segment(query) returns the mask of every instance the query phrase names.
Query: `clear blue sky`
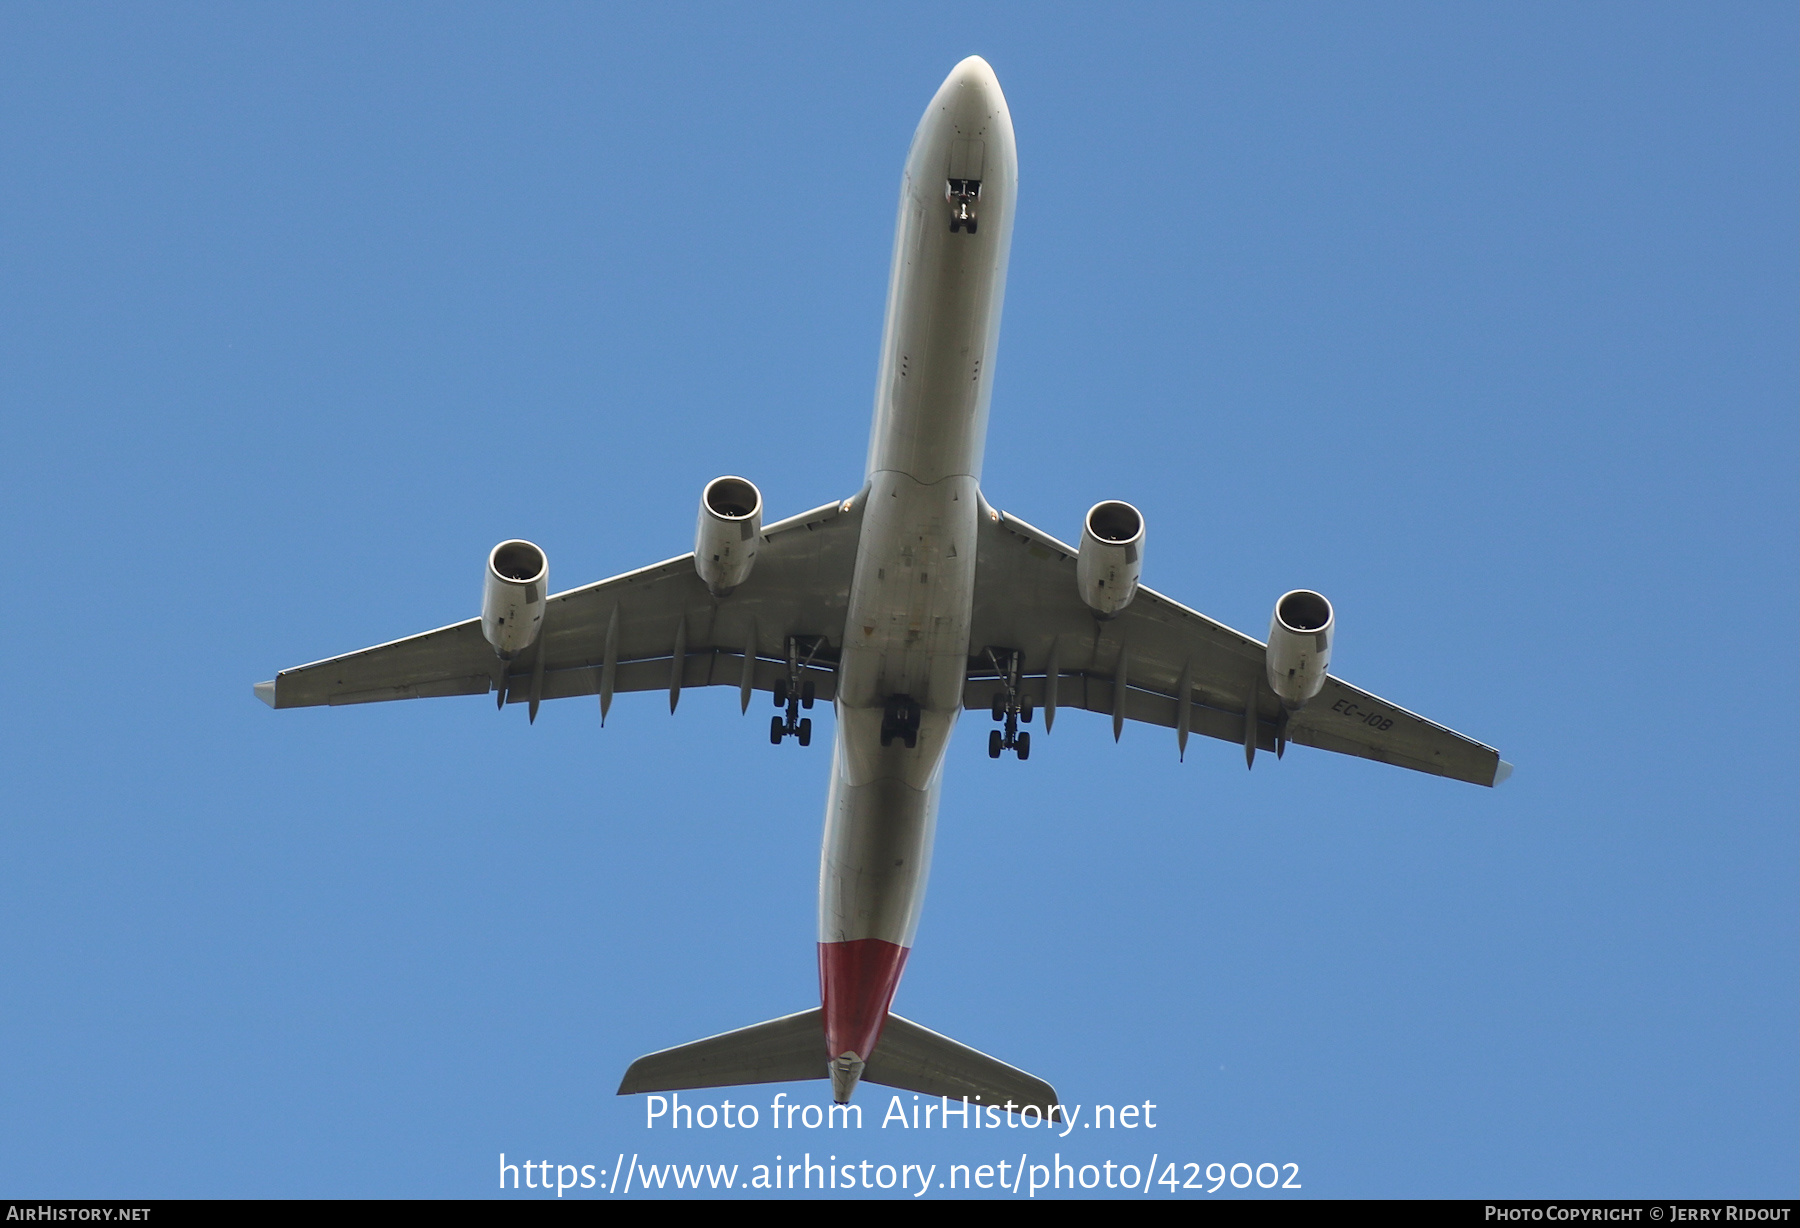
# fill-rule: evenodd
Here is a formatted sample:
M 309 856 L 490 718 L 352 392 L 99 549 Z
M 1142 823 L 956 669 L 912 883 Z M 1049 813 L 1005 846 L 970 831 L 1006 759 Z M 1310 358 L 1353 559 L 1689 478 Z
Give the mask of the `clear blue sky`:
M 1307 1195 L 1795 1195 L 1800 1192 L 1800 793 L 1797 775 L 1800 20 L 1792 5 L 986 6 L 6 6 L 0 19 L 0 519 L 11 554 L 0 729 L 0 1195 L 486 1195 L 498 1160 L 768 1162 L 778 1150 L 940 1165 L 1011 1157 L 1297 1163 Z M 775 749 L 727 690 L 621 699 L 603 733 L 591 700 L 548 704 L 535 727 L 479 698 L 272 713 L 249 690 L 279 669 L 471 616 L 490 545 L 529 536 L 567 587 L 687 551 L 701 484 L 726 471 L 757 480 L 775 516 L 851 494 L 861 479 L 899 171 L 914 123 L 944 73 L 970 52 L 993 63 L 1015 116 L 1023 180 L 984 485 L 992 502 L 1068 539 L 1093 501 L 1125 497 L 1148 516 L 1148 584 L 1254 634 L 1286 588 L 1317 587 L 1337 604 L 1342 676 L 1500 748 L 1519 773 L 1496 792 L 1300 749 L 1279 763 L 1202 739 L 1178 765 L 1172 735 L 1069 713 L 1026 763 L 988 761 L 978 718 L 953 746 L 927 911 L 897 1009 L 1054 1081 L 1067 1103 L 1154 1101 L 1155 1134 L 972 1137 L 648 1131 L 615 1082 L 637 1054 L 815 1004 L 814 907 L 829 738 Z

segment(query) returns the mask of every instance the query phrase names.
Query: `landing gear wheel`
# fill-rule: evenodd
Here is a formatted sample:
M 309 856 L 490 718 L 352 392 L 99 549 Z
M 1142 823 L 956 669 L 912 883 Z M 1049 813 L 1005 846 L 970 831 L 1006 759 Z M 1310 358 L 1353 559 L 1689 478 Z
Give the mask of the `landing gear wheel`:
M 797 737 L 801 747 L 809 747 L 812 729 L 812 720 L 808 718 L 799 722 Z
M 1031 722 L 1033 713 L 1033 705 L 1028 699 L 1022 702 L 1020 717 L 1022 722 L 1028 724 Z
M 993 697 L 991 705 L 991 714 L 994 721 L 998 722 L 1004 720 L 1004 694 L 996 693 Z
M 786 707 L 789 695 L 788 685 L 786 679 L 779 679 L 774 685 L 774 705 L 778 707 Z
M 977 219 L 969 219 L 966 223 L 966 229 L 968 234 L 973 235 L 977 233 Z
M 815 701 L 815 686 L 813 682 L 807 681 L 802 683 L 801 690 L 801 703 L 804 708 L 811 709 Z
M 1002 735 L 999 730 L 991 730 L 989 739 L 988 752 L 991 759 L 999 759 L 1003 748 Z
M 782 718 L 778 716 L 771 719 L 770 738 L 772 744 L 778 745 L 782 742 L 784 733 Z
M 1022 761 L 1029 759 L 1030 747 L 1030 733 L 1022 732 L 1017 735 L 1016 751 L 1018 759 Z

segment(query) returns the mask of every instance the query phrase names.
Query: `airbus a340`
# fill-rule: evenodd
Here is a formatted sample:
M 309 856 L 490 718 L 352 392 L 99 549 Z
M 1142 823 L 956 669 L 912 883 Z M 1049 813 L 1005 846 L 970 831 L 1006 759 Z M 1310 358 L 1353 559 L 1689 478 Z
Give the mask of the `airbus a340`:
M 845 1103 L 862 1080 L 934 1095 L 1054 1107 L 1056 1092 L 1045 1082 L 889 1012 L 923 905 L 947 745 L 965 708 L 992 714 L 988 754 L 1029 757 L 1034 714 L 1047 732 L 1063 708 L 1109 716 L 1116 739 L 1126 720 L 1170 727 L 1183 753 L 1192 733 L 1281 756 L 1289 744 L 1349 754 L 1491 787 L 1511 771 L 1495 751 L 1331 676 L 1334 610 L 1323 595 L 1299 589 L 1277 599 L 1266 645 L 1142 586 L 1145 520 L 1130 503 L 1106 500 L 1088 511 L 1075 547 L 989 506 L 979 486 L 1015 202 L 1017 159 L 1008 107 L 989 64 L 977 56 L 957 64 L 924 111 L 904 167 L 865 483 L 853 496 L 766 526 L 759 489 L 741 476 L 718 477 L 702 491 L 693 553 L 551 596 L 545 552 L 525 540 L 503 541 L 489 554 L 479 618 L 283 672 L 254 691 L 274 708 L 491 693 L 502 706 L 596 694 L 603 721 L 617 693 L 666 690 L 672 712 L 685 687 L 735 686 L 746 711 L 755 692 L 773 693 L 770 741 L 810 744 L 815 700 L 833 705 L 837 726 L 819 877 L 819 1007 L 642 1057 L 625 1074 L 621 1094 L 829 1077 L 834 1100 Z

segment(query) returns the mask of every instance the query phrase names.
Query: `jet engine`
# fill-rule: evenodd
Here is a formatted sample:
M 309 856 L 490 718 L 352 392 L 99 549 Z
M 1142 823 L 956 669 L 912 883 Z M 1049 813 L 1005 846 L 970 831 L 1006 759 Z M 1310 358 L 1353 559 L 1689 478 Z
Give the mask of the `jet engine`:
M 701 497 L 694 552 L 696 570 L 715 597 L 726 597 L 749 577 L 761 543 L 762 502 L 759 490 L 754 484 L 740 477 L 722 476 L 706 484 Z
M 490 554 L 486 571 L 482 607 L 482 634 L 502 659 L 509 659 L 530 646 L 538 635 L 546 606 L 548 582 L 547 557 L 541 549 L 529 541 L 509 540 L 498 544 Z
M 1329 662 L 1335 615 L 1329 601 L 1318 593 L 1306 590 L 1294 590 L 1282 596 L 1276 604 L 1270 627 L 1266 659 L 1269 684 L 1288 710 L 1297 710 L 1318 694 L 1323 687 Z
M 1142 569 L 1144 526 L 1142 515 L 1130 504 L 1118 501 L 1106 501 L 1094 505 L 1085 518 L 1077 558 L 1077 581 L 1082 600 L 1102 617 L 1109 618 L 1123 610 L 1135 596 Z

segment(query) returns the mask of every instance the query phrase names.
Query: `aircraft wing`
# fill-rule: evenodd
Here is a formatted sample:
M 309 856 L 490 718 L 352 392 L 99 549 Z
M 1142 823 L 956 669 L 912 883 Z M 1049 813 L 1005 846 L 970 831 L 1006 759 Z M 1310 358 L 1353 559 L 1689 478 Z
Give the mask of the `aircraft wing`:
M 1044 709 L 1047 729 L 1059 707 L 1081 708 L 1112 716 L 1116 738 L 1126 719 L 1178 729 L 1183 748 L 1189 731 L 1245 745 L 1247 756 L 1291 742 L 1489 786 L 1503 781 L 1512 769 L 1494 750 L 1329 675 L 1320 695 L 1286 719 L 1265 678 L 1265 644 L 1141 586 L 1126 609 L 1110 620 L 1099 619 L 1080 599 L 1076 576 L 1077 549 L 982 503 L 969 681 L 965 689 L 965 706 L 985 710 L 1004 687 L 988 648 L 1022 653 L 1022 694 Z
M 754 572 L 724 603 L 711 597 L 689 554 L 550 597 L 537 642 L 510 662 L 502 662 L 483 637 L 479 618 L 282 672 L 254 689 L 271 707 L 282 708 L 499 692 L 499 701 L 537 703 L 544 700 L 601 693 L 603 711 L 613 692 L 669 689 L 672 711 L 683 686 L 737 685 L 747 705 L 750 689 L 771 689 L 785 676 L 789 637 L 798 637 L 818 699 L 831 700 L 857 545 L 861 503 L 847 499 L 768 526 Z

